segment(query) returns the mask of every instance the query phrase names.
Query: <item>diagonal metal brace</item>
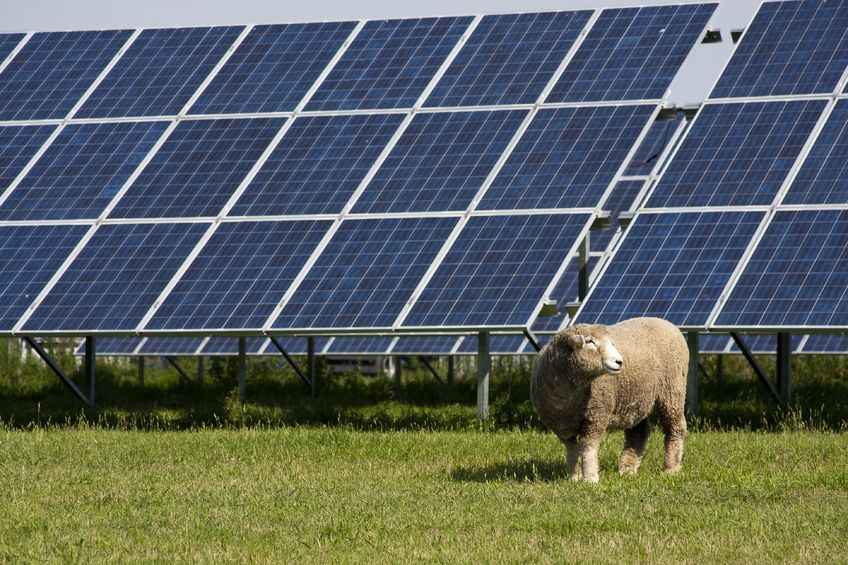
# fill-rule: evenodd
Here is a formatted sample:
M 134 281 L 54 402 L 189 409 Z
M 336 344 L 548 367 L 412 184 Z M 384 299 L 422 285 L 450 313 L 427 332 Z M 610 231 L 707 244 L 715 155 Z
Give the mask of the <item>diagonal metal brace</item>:
M 94 404 L 82 392 L 70 378 L 65 375 L 61 368 L 53 359 L 50 355 L 40 344 L 30 337 L 24 336 L 23 338 L 27 343 L 39 356 L 45 363 L 58 377 L 69 390 L 81 401 L 89 407 L 93 408 Z
M 271 342 L 274 346 L 282 355 L 287 362 L 292 368 L 300 379 L 307 387 L 312 388 L 312 381 L 305 375 L 295 362 L 294 360 L 278 341 L 274 336 L 269 336 Z
M 783 406 L 784 404 L 772 382 L 768 378 L 765 373 L 755 360 L 750 350 L 738 334 L 734 332 L 729 332 L 735 343 L 754 371 L 758 378 L 768 390 L 771 396 L 777 404 Z
M 445 382 L 434 368 L 425 357 L 421 356 L 420 355 L 419 359 L 422 363 L 429 371 L 440 384 L 444 385 Z
M 192 380 L 177 362 L 171 357 L 164 357 L 168 363 L 177 371 L 181 379 L 188 384 L 193 384 Z
M 537 353 L 541 351 L 542 348 L 536 336 L 529 328 L 525 328 L 523 332 L 529 343 Z

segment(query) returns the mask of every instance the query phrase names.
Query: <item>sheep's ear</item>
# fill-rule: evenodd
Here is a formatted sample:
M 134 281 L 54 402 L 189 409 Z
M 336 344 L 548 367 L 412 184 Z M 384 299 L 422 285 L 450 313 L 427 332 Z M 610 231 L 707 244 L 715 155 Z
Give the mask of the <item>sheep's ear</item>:
M 582 348 L 585 342 L 583 336 L 579 334 L 573 334 L 568 336 L 567 340 L 569 345 L 573 349 L 578 349 Z

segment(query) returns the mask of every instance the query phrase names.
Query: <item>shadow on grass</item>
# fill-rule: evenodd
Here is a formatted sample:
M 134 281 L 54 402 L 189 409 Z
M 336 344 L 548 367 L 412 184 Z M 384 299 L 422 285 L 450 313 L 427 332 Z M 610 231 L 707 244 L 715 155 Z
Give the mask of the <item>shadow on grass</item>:
M 450 474 L 453 480 L 463 482 L 548 482 L 566 480 L 567 476 L 565 469 L 564 461 L 558 460 L 545 460 L 535 458 L 524 461 L 511 461 L 485 466 L 477 466 L 459 467 L 452 470 Z

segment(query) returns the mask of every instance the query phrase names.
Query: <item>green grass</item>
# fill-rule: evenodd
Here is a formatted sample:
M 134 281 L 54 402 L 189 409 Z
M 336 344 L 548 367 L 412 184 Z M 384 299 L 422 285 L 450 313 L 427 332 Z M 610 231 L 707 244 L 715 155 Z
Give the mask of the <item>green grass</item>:
M 0 431 L 0 473 L 4 502 L 0 520 L 0 560 L 12 562 L 164 561 L 347 562 L 529 562 L 843 562 L 848 534 L 848 437 L 824 432 L 707 432 L 690 434 L 683 473 L 669 477 L 661 474 L 661 437 L 655 433 L 639 477 L 623 479 L 614 474 L 621 434 L 613 434 L 603 444 L 601 485 L 573 484 L 562 476 L 562 448 L 551 435 L 532 431 L 493 432 L 369 432 L 332 428 L 301 428 L 151 432 L 81 428 Z

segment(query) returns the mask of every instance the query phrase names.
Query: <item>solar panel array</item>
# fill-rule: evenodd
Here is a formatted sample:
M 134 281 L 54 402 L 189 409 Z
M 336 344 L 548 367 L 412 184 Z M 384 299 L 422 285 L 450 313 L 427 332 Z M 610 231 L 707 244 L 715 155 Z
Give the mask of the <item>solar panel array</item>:
M 848 329 L 845 290 L 848 286 L 848 194 L 844 182 L 848 113 L 845 86 L 848 76 L 848 1 L 798 1 L 763 3 L 712 91 L 621 241 L 616 252 L 577 315 L 577 321 L 611 323 L 636 315 L 665 316 L 686 329 L 817 332 Z

